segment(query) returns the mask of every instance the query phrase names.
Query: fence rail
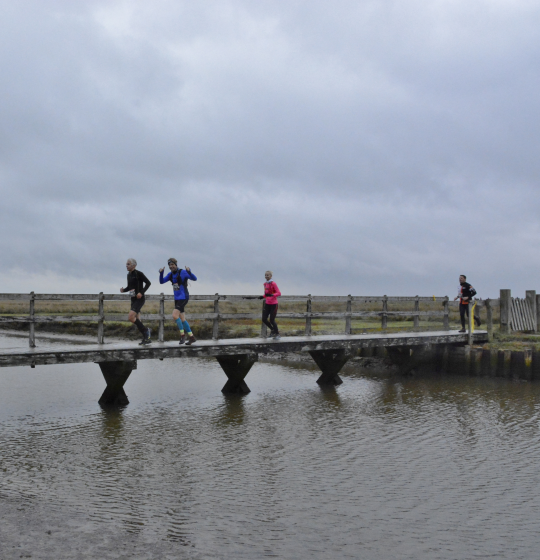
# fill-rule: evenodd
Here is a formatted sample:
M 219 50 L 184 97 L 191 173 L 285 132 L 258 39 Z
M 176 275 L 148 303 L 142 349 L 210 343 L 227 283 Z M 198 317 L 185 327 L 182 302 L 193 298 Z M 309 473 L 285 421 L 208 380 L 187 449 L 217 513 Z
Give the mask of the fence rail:
M 309 299 L 314 302 L 345 302 L 349 301 L 363 303 L 383 302 L 386 298 L 387 302 L 409 301 L 430 302 L 436 301 L 443 302 L 448 300 L 447 296 L 442 297 L 432 296 L 314 296 L 309 295 L 298 295 L 280 296 L 279 301 L 284 302 L 301 302 Z M 36 301 L 98 301 L 102 295 L 104 301 L 128 301 L 131 296 L 124 294 L 46 294 L 24 293 L 0 293 L 0 301 L 28 301 L 32 299 Z M 214 300 L 235 302 L 253 300 L 260 300 L 262 296 L 252 295 L 232 295 L 214 294 L 212 295 L 190 295 L 190 301 L 214 301 Z M 174 295 L 162 295 L 146 294 L 144 298 L 148 301 L 174 301 Z
M 303 319 L 305 323 L 305 335 L 312 335 L 312 319 L 344 319 L 344 334 L 351 334 L 351 320 L 363 318 L 380 318 L 382 330 L 388 328 L 388 318 L 402 318 L 411 317 L 415 328 L 419 328 L 420 318 L 437 318 L 442 320 L 443 329 L 448 331 L 450 306 L 454 307 L 458 305 L 446 296 L 314 296 L 308 295 L 280 296 L 280 303 L 299 302 L 306 304 L 305 312 L 280 312 L 279 317 L 285 319 Z M 0 315 L 0 323 L 29 323 L 29 345 L 35 347 L 35 324 L 78 322 L 97 322 L 98 326 L 97 332 L 98 342 L 102 344 L 104 337 L 104 322 L 126 322 L 126 315 L 117 313 L 104 313 L 104 302 L 130 302 L 130 296 L 125 294 L 37 294 L 32 292 L 28 294 L 20 293 L 0 293 L 0 302 L 29 302 L 29 315 Z M 213 312 L 189 313 L 189 319 L 213 321 L 212 338 L 219 339 L 219 325 L 221 320 L 240 319 L 260 319 L 260 313 L 244 312 L 227 313 L 220 310 L 220 303 L 231 303 L 261 300 L 260 296 L 250 295 L 231 295 L 215 294 L 211 295 L 190 295 L 190 301 L 213 302 Z M 98 302 L 97 315 L 53 315 L 35 314 L 35 302 L 72 302 Z M 144 320 L 159 321 L 158 338 L 160 342 L 164 340 L 164 326 L 169 314 L 165 314 L 165 302 L 173 302 L 175 298 L 171 295 L 145 295 L 147 301 L 159 302 L 159 313 L 144 314 Z M 315 312 L 311 309 L 314 303 L 327 303 L 346 304 L 346 311 L 329 311 Z M 499 305 L 499 300 L 478 300 L 479 306 L 487 309 L 489 331 L 492 308 Z M 352 304 L 381 304 L 380 310 L 352 311 Z M 442 303 L 442 311 L 420 311 L 420 303 Z M 395 311 L 389 309 L 389 304 L 412 302 L 412 309 Z M 266 336 L 266 325 L 261 326 L 261 336 Z

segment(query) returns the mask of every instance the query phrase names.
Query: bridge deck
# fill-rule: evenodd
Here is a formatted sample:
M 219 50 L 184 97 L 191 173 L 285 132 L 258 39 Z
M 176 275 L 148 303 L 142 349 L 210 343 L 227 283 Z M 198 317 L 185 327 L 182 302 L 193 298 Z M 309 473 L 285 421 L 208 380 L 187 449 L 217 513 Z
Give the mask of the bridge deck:
M 201 340 L 190 346 L 179 345 L 178 342 L 153 343 L 148 346 L 140 346 L 135 342 L 76 345 L 70 344 L 31 348 L 9 348 L 0 350 L 0 367 L 44 365 L 50 364 L 123 361 L 134 361 L 144 359 L 153 359 L 195 357 L 230 356 L 250 354 L 269 354 L 275 352 L 305 352 L 343 349 L 348 350 L 370 347 L 392 347 L 419 346 L 429 344 L 467 344 L 468 335 L 454 331 L 429 331 L 423 332 L 376 333 L 352 335 L 297 336 L 285 337 L 278 341 L 267 338 L 256 338 L 209 340 Z M 478 343 L 487 342 L 487 332 L 476 330 L 473 335 L 474 342 Z

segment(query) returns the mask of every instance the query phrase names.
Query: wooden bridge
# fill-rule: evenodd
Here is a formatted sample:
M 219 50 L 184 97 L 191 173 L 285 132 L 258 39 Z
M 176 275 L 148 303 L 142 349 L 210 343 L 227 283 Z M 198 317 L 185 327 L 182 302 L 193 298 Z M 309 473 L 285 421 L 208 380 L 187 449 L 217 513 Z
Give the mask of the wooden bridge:
M 290 318 L 304 321 L 304 333 L 300 336 L 287 336 L 277 340 L 266 337 L 266 327 L 262 328 L 260 338 L 219 339 L 219 322 L 228 319 L 260 319 L 259 313 L 222 313 L 219 307 L 220 301 L 235 302 L 257 300 L 259 296 L 191 296 L 190 300 L 212 302 L 213 313 L 189 313 L 189 320 L 205 319 L 213 321 L 212 340 L 199 340 L 194 346 L 179 345 L 177 341 L 164 343 L 165 301 L 172 300 L 172 296 L 147 296 L 147 301 L 159 301 L 159 313 L 143 315 L 143 320 L 159 320 L 158 341 L 148 346 L 139 346 L 136 342 L 104 343 L 104 321 L 126 321 L 126 315 L 104 314 L 104 301 L 130 301 L 126 296 L 99 294 L 93 295 L 30 294 L 0 294 L 0 302 L 10 301 L 29 306 L 29 315 L 0 314 L 0 323 L 29 323 L 29 348 L 0 349 L 0 367 L 27 366 L 93 362 L 99 364 L 107 385 L 99 403 L 120 405 L 129 403 L 123 386 L 139 360 L 148 359 L 215 357 L 229 379 L 221 391 L 227 393 L 248 393 L 249 389 L 245 381 L 246 376 L 260 354 L 295 352 L 308 352 L 322 372 L 316 383 L 336 385 L 342 383 L 339 373 L 346 362 L 363 348 L 385 347 L 391 360 L 403 365 L 409 363 L 418 351 L 428 346 L 442 348 L 446 345 L 462 345 L 487 342 L 488 331 L 474 330 L 470 320 L 467 334 L 449 330 L 449 298 L 424 297 L 284 296 L 279 302 L 305 302 L 305 312 L 280 313 L 278 319 Z M 74 322 L 97 322 L 97 344 L 36 347 L 35 328 L 39 323 Z M 98 315 L 47 315 L 36 313 L 35 301 L 97 302 Z M 344 319 L 344 334 L 312 335 L 312 323 L 313 319 Z M 379 332 L 387 329 L 388 317 L 412 317 L 414 332 Z M 367 317 L 382 321 L 378 332 L 352 333 L 352 320 Z M 432 317 L 442 321 L 442 330 L 419 331 L 419 317 Z M 345 305 L 345 311 L 329 311 L 313 312 L 312 307 L 314 302 Z M 421 302 L 439 302 L 442 311 L 419 311 Z M 389 302 L 399 302 L 401 307 L 412 301 L 412 310 L 389 311 Z M 370 310 L 358 310 L 360 305 L 370 305 Z M 379 304 L 381 310 L 372 310 L 373 306 Z

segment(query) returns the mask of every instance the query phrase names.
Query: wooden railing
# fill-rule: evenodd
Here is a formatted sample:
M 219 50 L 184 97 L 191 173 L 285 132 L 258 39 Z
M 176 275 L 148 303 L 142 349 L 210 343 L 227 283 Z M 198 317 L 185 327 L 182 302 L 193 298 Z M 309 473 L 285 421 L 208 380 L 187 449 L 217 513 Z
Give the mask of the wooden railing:
M 344 334 L 351 334 L 351 319 L 380 317 L 382 330 L 387 328 L 389 318 L 412 317 L 414 329 L 419 327 L 421 318 L 437 317 L 441 319 L 443 330 L 449 330 L 449 305 L 456 305 L 446 296 L 440 297 L 364 296 L 308 296 L 283 296 L 279 298 L 280 303 L 301 302 L 305 304 L 305 312 L 280 312 L 278 318 L 303 319 L 305 323 L 305 335 L 312 335 L 312 319 L 344 319 Z M 85 322 L 97 322 L 97 333 L 98 343 L 103 343 L 105 321 L 123 322 L 127 320 L 126 313 L 104 313 L 104 302 L 130 302 L 130 297 L 125 294 L 37 294 L 33 292 L 29 294 L 0 293 L 0 302 L 10 301 L 15 302 L 29 301 L 29 315 L 0 316 L 0 323 L 29 323 L 29 345 L 35 347 L 35 325 L 42 323 Z M 190 301 L 204 301 L 213 303 L 213 312 L 203 313 L 189 312 L 189 320 L 209 320 L 213 321 L 212 338 L 218 340 L 220 321 L 230 319 L 260 319 L 261 313 L 228 313 L 220 311 L 220 302 L 245 302 L 251 300 L 260 300 L 260 296 L 215 294 L 213 295 L 190 295 Z M 97 315 L 43 315 L 35 313 L 35 302 L 47 302 L 67 301 L 80 302 L 98 302 Z M 164 326 L 170 315 L 165 313 L 165 301 L 175 301 L 172 295 L 152 295 L 146 294 L 146 301 L 159 301 L 159 313 L 142 314 L 145 321 L 159 321 L 158 341 L 162 342 L 164 338 Z M 346 304 L 345 312 L 334 311 L 312 312 L 312 304 L 321 302 Z M 422 302 L 440 302 L 442 311 L 419 311 Z M 380 305 L 380 310 L 360 311 L 351 311 L 354 303 Z M 412 309 L 395 311 L 389 309 L 390 304 L 412 302 Z M 488 325 L 491 314 L 490 299 L 482 303 L 488 309 Z M 266 336 L 266 325 L 261 326 L 261 336 Z M 498 300 L 491 300 L 492 304 L 498 305 Z

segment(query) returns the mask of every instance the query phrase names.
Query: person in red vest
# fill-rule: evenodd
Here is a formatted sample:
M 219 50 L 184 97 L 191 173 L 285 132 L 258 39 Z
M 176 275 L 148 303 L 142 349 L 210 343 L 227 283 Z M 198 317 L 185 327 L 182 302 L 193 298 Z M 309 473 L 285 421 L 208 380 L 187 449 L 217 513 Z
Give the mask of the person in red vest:
M 279 330 L 275 320 L 278 308 L 278 297 L 282 295 L 276 283 L 272 279 L 273 273 L 269 270 L 265 272 L 264 295 L 260 297 L 266 299 L 263 305 L 262 322 L 271 329 L 270 337 L 272 337 L 277 340 L 281 338 L 279 334 Z

